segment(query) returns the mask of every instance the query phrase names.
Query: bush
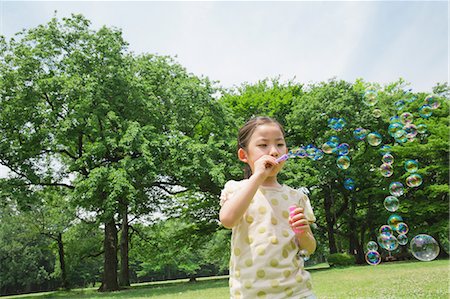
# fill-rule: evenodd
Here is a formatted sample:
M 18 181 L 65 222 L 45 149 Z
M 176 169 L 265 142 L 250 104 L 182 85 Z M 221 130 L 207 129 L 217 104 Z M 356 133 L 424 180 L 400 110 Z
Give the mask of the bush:
M 354 265 L 355 263 L 355 258 L 354 256 L 347 253 L 333 253 L 335 254 L 330 254 L 327 259 L 328 260 L 328 264 L 332 267 L 339 266 L 347 266 Z

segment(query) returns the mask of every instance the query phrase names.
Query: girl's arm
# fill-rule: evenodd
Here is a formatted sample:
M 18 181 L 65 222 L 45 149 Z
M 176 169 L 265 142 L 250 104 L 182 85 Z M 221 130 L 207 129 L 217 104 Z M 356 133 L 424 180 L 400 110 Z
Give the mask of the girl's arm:
M 233 194 L 232 197 L 224 202 L 220 210 L 219 217 L 220 221 L 226 228 L 230 228 L 234 227 L 244 214 L 248 208 L 248 207 L 258 188 L 263 181 L 263 177 L 259 176 L 252 175 L 245 183 L 242 183 L 242 187 Z
M 254 162 L 254 174 L 244 183 L 243 183 L 241 188 L 234 193 L 230 199 L 225 201 L 222 206 L 219 215 L 220 222 L 227 228 L 231 228 L 235 226 L 245 213 L 258 188 L 267 178 L 275 166 L 279 164 L 276 160 L 276 158 L 268 155 L 264 155 Z

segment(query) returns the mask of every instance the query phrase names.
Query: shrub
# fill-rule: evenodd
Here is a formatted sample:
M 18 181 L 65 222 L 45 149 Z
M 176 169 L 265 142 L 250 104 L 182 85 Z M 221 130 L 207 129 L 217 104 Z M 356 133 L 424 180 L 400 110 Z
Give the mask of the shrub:
M 347 266 L 354 265 L 355 263 L 355 258 L 354 256 L 347 253 L 333 253 L 335 254 L 330 254 L 327 259 L 328 260 L 328 264 L 332 267 L 337 266 Z

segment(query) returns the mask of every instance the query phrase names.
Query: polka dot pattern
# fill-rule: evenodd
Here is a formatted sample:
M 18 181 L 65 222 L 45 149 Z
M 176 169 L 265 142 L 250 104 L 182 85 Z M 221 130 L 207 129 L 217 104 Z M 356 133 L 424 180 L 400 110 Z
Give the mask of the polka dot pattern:
M 293 231 L 289 224 L 289 206 L 293 204 L 299 205 L 303 195 L 297 190 L 285 186 L 281 188 L 259 188 L 244 215 L 233 229 L 232 240 L 232 253 L 230 259 L 230 295 L 231 299 L 242 298 L 265 298 L 269 299 L 290 298 L 300 298 L 309 294 L 308 288 L 312 287 L 309 273 L 302 271 L 303 263 L 296 255 L 298 249 Z M 224 190 L 221 194 L 232 194 L 231 190 Z M 221 202 L 228 199 L 221 196 Z

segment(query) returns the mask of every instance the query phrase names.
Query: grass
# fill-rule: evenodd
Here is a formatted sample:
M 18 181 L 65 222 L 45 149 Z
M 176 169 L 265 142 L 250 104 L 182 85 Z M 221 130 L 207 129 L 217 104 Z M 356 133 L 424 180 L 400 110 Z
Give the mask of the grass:
M 324 265 L 319 265 L 310 271 L 312 275 L 314 290 L 318 298 L 322 299 L 341 298 L 381 298 L 385 299 L 394 298 L 450 298 L 449 289 L 449 260 L 436 260 L 431 262 L 406 262 L 384 263 L 377 266 L 357 266 L 341 268 L 326 269 Z M 189 283 L 185 280 L 138 284 L 134 285 L 128 290 L 110 293 L 98 293 L 95 288 L 73 290 L 68 292 L 60 291 L 4 297 L 3 298 L 123 298 L 137 299 L 141 298 L 164 299 L 174 299 L 178 298 L 189 299 L 229 298 L 228 277 L 200 278 L 197 283 Z

